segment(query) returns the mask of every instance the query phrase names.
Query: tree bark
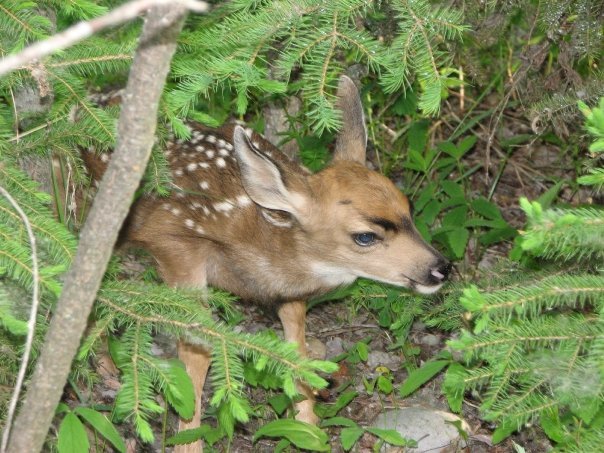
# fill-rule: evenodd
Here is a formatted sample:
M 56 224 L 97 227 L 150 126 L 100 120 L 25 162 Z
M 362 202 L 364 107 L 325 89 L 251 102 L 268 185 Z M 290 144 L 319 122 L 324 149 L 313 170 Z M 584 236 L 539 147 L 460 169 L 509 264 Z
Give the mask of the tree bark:
M 115 152 L 102 182 L 87 221 L 82 231 L 77 253 L 71 268 L 66 276 L 63 290 L 58 303 L 20 413 L 16 420 L 8 449 L 12 453 L 33 453 L 41 450 L 70 370 L 71 364 L 79 346 L 93 303 L 122 224 L 127 215 L 130 205 L 147 163 L 154 140 L 158 104 L 176 45 L 176 39 L 183 25 L 186 9 L 177 3 L 170 6 L 153 7 L 147 15 L 128 81 L 118 125 L 118 138 Z

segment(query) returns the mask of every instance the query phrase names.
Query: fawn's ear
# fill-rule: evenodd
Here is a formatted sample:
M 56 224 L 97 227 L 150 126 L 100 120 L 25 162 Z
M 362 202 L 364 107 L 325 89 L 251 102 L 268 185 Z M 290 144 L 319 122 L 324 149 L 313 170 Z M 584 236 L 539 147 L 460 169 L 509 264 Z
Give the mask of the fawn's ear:
M 242 183 L 246 192 L 254 202 L 266 209 L 284 211 L 299 219 L 308 205 L 309 197 L 309 190 L 304 177 L 280 166 L 254 147 L 242 127 L 236 125 L 233 136 L 234 148 L 240 169 Z
M 337 139 L 334 157 L 335 160 L 343 160 L 354 161 L 364 165 L 366 158 L 367 133 L 365 124 L 363 108 L 358 91 L 352 80 L 348 77 L 344 75 L 340 77 L 337 93 L 338 98 L 337 105 L 342 114 L 343 126 Z

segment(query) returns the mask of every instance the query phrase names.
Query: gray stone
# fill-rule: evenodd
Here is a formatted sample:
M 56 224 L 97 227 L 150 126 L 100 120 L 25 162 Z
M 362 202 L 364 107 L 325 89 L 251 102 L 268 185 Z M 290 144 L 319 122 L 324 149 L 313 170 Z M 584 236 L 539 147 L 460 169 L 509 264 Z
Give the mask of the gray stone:
M 397 356 L 393 354 L 382 351 L 371 351 L 368 356 L 367 364 L 370 368 L 372 370 L 379 366 L 384 366 L 391 370 L 396 370 L 400 367 L 401 359 Z
M 407 439 L 417 440 L 418 447 L 410 450 L 418 453 L 429 452 L 433 453 L 454 451 L 465 447 L 465 443 L 461 437 L 456 426 L 449 422 L 461 421 L 461 428 L 469 434 L 469 427 L 466 422 L 455 414 L 424 407 L 408 407 L 399 409 L 391 410 L 381 413 L 376 419 L 373 426 L 384 429 L 394 429 Z
M 440 337 L 437 336 L 432 334 L 429 334 L 422 336 L 420 340 L 420 343 L 428 346 L 438 346 L 440 343 Z
M 326 342 L 326 354 L 327 358 L 332 358 L 344 353 L 344 347 L 342 339 L 338 337 L 334 337 Z

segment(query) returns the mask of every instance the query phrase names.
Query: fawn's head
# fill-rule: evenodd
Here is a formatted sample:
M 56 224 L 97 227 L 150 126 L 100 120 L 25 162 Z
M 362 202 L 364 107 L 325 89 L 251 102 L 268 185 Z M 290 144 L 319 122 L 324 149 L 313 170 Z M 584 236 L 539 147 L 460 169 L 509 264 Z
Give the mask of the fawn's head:
M 243 187 L 252 200 L 261 208 L 265 220 L 280 228 L 291 230 L 291 247 L 296 249 L 300 268 L 309 270 L 325 286 L 333 287 L 352 282 L 359 276 L 413 289 L 422 293 L 431 293 L 438 290 L 448 276 L 451 266 L 445 258 L 422 239 L 413 225 L 408 198 L 386 177 L 365 167 L 366 145 L 366 130 L 361 102 L 356 88 L 349 78 L 341 77 L 338 89 L 338 106 L 342 112 L 343 128 L 337 140 L 333 161 L 328 167 L 314 175 L 305 175 L 275 161 L 257 149 L 250 141 L 242 128 L 236 128 L 234 134 L 235 151 L 240 168 Z

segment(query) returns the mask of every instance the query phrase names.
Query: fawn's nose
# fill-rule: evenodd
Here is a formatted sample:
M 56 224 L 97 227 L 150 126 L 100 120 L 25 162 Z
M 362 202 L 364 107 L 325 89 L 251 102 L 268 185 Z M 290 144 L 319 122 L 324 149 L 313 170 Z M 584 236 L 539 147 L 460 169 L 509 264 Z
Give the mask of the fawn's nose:
M 431 279 L 432 279 L 437 283 L 442 283 L 447 280 L 448 277 L 452 268 L 452 263 L 447 260 L 443 259 L 438 262 L 437 266 L 433 267 L 430 272 Z

